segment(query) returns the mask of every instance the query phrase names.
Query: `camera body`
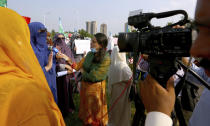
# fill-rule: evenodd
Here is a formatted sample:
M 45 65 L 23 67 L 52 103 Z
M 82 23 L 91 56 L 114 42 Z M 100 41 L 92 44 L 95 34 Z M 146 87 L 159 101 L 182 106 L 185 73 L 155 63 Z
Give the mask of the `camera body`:
M 133 52 L 137 54 L 133 56 L 137 56 L 140 53 L 149 55 L 149 59 L 148 59 L 150 67 L 149 72 L 163 87 L 165 87 L 168 79 L 174 74 L 175 74 L 178 68 L 176 61 L 176 57 L 185 57 L 190 56 L 189 52 L 192 44 L 192 30 L 189 28 L 172 28 L 173 26 L 178 25 L 185 25 L 188 21 L 187 19 L 188 17 L 186 12 L 182 10 L 178 10 L 176 11 L 172 11 L 160 13 L 154 14 L 156 13 L 141 13 L 138 15 L 132 16 L 128 18 L 128 24 L 134 26 L 137 30 L 136 32 L 124 33 L 119 33 L 118 41 L 118 45 L 121 52 Z M 150 24 L 150 20 L 155 17 L 158 18 L 162 18 L 172 16 L 177 14 L 182 14 L 185 16 L 184 19 L 176 23 L 162 28 L 158 27 L 155 27 Z M 136 62 L 134 60 L 134 77 L 135 75 Z
M 119 43 L 118 45 L 120 49 L 121 52 L 133 52 L 136 47 L 137 51 L 142 53 L 143 54 L 147 54 L 151 56 L 169 56 L 178 57 L 189 56 L 189 50 L 191 46 L 192 41 L 191 36 L 191 30 L 190 28 L 182 29 L 165 28 L 161 29 L 157 29 L 153 30 L 153 29 L 143 32 L 120 33 L 119 32 L 119 37 L 118 39 Z

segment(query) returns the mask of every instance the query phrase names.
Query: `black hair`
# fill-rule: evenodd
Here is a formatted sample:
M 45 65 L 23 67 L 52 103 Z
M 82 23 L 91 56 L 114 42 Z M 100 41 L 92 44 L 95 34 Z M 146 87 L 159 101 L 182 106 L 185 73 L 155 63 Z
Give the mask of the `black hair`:
M 105 34 L 101 33 L 98 33 L 94 35 L 95 38 L 98 44 L 101 45 L 102 48 L 100 49 L 99 50 L 96 54 L 95 52 L 95 56 L 93 60 L 94 62 L 98 63 L 102 62 L 103 59 L 106 53 L 106 49 L 108 42 L 108 40 Z

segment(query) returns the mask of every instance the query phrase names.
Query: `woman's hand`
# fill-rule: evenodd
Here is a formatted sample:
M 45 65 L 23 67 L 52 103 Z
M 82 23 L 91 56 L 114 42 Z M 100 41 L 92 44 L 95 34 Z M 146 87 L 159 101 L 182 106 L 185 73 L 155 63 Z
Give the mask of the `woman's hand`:
M 68 74 L 74 73 L 73 72 L 73 70 L 71 66 L 67 65 L 65 65 L 65 67 L 67 70 Z
M 72 60 L 66 55 L 60 52 L 59 51 L 56 55 L 56 58 L 61 59 L 63 59 L 71 65 L 72 65 Z
M 58 52 L 56 55 L 57 60 L 58 59 L 62 59 L 63 57 L 61 52 Z
M 82 69 L 81 67 L 80 72 L 83 73 L 84 71 L 83 67 Z
M 45 65 L 45 69 L 47 72 L 52 68 L 53 60 L 53 52 L 51 51 L 48 58 L 48 63 L 46 67 Z
M 70 59 L 68 56 L 62 53 L 61 54 L 63 59 L 67 61 L 67 63 Z

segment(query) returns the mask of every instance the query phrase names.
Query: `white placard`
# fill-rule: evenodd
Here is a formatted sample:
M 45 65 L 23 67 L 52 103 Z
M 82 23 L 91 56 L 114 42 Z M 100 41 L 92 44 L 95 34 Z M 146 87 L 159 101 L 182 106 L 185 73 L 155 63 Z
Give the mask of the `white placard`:
M 76 52 L 76 54 L 84 54 L 85 51 L 87 54 L 90 50 L 90 40 L 75 40 L 75 45 L 77 49 Z

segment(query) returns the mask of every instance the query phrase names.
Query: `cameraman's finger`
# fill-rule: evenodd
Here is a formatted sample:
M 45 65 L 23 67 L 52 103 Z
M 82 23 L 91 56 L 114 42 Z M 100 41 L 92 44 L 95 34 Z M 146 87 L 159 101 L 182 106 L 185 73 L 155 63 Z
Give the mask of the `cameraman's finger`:
M 158 84 L 158 82 L 149 74 L 148 74 L 145 80 L 148 85 L 153 86 Z
M 171 76 L 167 82 L 167 87 L 166 87 L 168 92 L 170 93 L 174 93 L 175 92 L 174 87 L 174 76 L 172 76 L 172 78 Z
M 142 58 L 145 60 L 148 60 L 149 55 L 145 54 L 142 54 Z
M 148 92 L 149 92 L 148 89 L 148 84 L 147 86 L 146 81 L 143 81 L 139 83 L 140 87 L 140 96 L 143 101 L 144 104 L 145 98 L 146 97 Z M 149 89 L 150 89 L 150 88 L 149 87 Z

